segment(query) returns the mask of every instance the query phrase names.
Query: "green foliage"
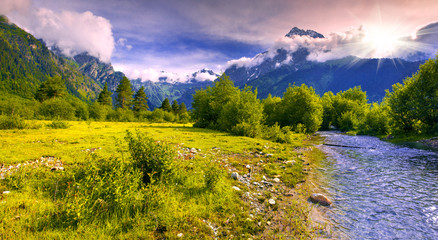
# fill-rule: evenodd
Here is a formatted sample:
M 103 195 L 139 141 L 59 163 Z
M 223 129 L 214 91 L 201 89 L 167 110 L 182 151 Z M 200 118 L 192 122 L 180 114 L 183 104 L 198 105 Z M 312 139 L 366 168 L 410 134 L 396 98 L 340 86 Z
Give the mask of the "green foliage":
M 112 111 L 112 107 L 107 105 L 103 105 L 98 102 L 95 102 L 95 103 L 89 106 L 89 117 L 97 121 L 103 121 L 107 119 L 107 115 Z
M 403 84 L 396 84 L 392 86 L 392 92 L 387 91 L 385 99 L 389 105 L 392 119 L 395 130 L 398 131 L 415 133 L 424 132 L 435 132 L 438 124 L 438 68 L 438 61 L 437 58 L 426 61 L 421 67 L 419 71 L 411 77 L 406 78 L 403 82 Z
M 0 129 L 24 129 L 28 127 L 28 126 L 24 120 L 20 116 L 14 115 L 10 116 L 4 115 L 0 115 Z
M 174 100 L 172 103 L 171 108 L 172 108 L 172 112 L 175 114 L 178 114 L 179 112 L 180 107 L 177 101 L 178 100 Z
M 120 82 L 116 90 L 117 95 L 116 98 L 116 106 L 119 108 L 125 109 L 130 108 L 132 104 L 132 100 L 133 92 L 131 88 L 131 84 L 127 77 L 123 77 Z
M 50 78 L 49 77 L 47 81 L 43 82 L 37 90 L 35 98 L 41 102 L 42 102 L 48 99 L 55 98 L 61 98 L 65 96 L 67 92 L 66 90 L 65 81 L 61 78 L 62 77 L 58 75 Z
M 171 106 L 168 98 L 165 98 L 162 103 L 160 108 L 165 111 L 170 112 L 172 111 L 172 107 Z
M 274 142 L 285 143 L 293 143 L 293 139 L 294 140 L 292 136 L 294 135 L 290 126 L 280 127 L 277 122 L 273 125 L 271 126 L 263 126 L 262 135 L 263 139 L 266 139 Z
M 303 84 L 299 87 L 297 86 L 289 87 L 284 94 L 283 98 L 280 103 L 279 112 L 280 116 L 279 121 L 280 126 L 291 126 L 295 130 L 305 131 L 307 133 L 313 133 L 317 131 L 321 125 L 322 121 L 323 109 L 319 96 L 315 93 L 314 89 Z
M 231 132 L 234 134 L 255 137 L 260 135 L 261 123 L 263 116 L 263 106 L 257 96 L 257 90 L 253 92 L 250 87 L 246 87 L 241 91 L 233 85 L 233 82 L 224 74 L 216 83 L 214 87 L 210 87 L 205 90 L 197 91 L 194 97 L 193 108 L 193 116 L 196 120 L 196 126 L 205 127 Z
M 148 110 L 149 108 L 147 102 L 148 97 L 146 96 L 143 85 L 139 90 L 135 93 L 133 103 L 133 110 L 137 112 L 144 111 Z
M 111 96 L 112 94 L 108 89 L 108 85 L 106 81 L 104 87 L 104 88 L 100 93 L 98 97 L 97 102 L 103 105 L 112 106 L 112 100 Z
M 55 119 L 74 120 L 75 118 L 75 109 L 70 103 L 63 99 L 57 98 L 53 98 L 48 100 L 47 100 L 42 103 L 39 108 L 39 114 L 43 116 L 47 119 Z
M 25 99 L 20 97 L 16 95 L 9 94 L 4 92 L 0 92 L 0 114 L 5 115 L 17 115 L 23 118 L 27 119 L 31 119 L 35 118 L 35 114 L 37 111 L 40 103 L 33 99 Z
M 357 87 L 351 88 L 345 91 L 341 91 L 334 95 L 331 92 L 325 93 L 322 99 L 324 111 L 323 122 L 322 129 L 327 129 L 331 126 L 333 126 L 344 131 L 353 131 L 358 130 L 359 126 L 363 124 L 366 116 L 369 110 L 369 106 L 366 94 L 366 92 L 362 91 L 361 86 Z
M 182 102 L 179 107 L 178 114 L 183 115 L 187 113 L 187 109 L 185 104 L 186 103 Z
M 112 110 L 112 109 L 108 112 L 107 117 L 106 115 L 107 120 L 117 122 L 133 122 L 135 121 L 135 117 L 133 112 L 131 109 L 117 108 L 116 110 Z
M 391 132 L 390 125 L 390 111 L 389 107 L 384 101 L 380 104 L 374 102 L 370 110 L 367 114 L 365 118 L 365 122 L 363 124 L 360 128 L 362 134 L 363 133 L 373 135 L 386 135 Z
M 71 126 L 67 123 L 63 121 L 52 121 L 51 123 L 46 125 L 48 128 L 57 129 L 66 129 L 70 127 Z
M 135 135 L 128 131 L 126 138 L 125 138 L 129 145 L 129 152 L 130 152 L 134 167 L 140 170 L 143 175 L 143 182 L 148 184 L 154 181 L 166 181 L 166 179 L 172 172 L 174 167 L 173 167 L 176 156 L 175 150 L 170 146 L 166 144 L 161 143 L 157 143 L 151 138 L 147 137 L 138 131 Z
M 263 100 L 264 112 L 263 112 L 266 118 L 265 121 L 267 125 L 272 126 L 278 123 L 280 117 L 279 114 L 279 110 L 281 99 L 280 97 L 273 97 L 270 93 L 267 98 Z

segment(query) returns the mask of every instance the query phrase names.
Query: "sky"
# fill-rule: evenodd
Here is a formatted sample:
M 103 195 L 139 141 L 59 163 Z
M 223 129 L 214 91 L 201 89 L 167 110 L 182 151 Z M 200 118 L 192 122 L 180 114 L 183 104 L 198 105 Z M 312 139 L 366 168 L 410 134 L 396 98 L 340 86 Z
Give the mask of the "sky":
M 438 42 L 438 37 L 423 37 L 416 31 L 429 24 L 438 22 L 438 0 L 258 0 L 86 0 L 0 0 L 0 14 L 6 15 L 10 20 L 34 35 L 45 40 L 48 45 L 56 44 L 69 56 L 82 52 L 87 52 L 105 62 L 111 62 L 115 69 L 122 71 L 130 78 L 157 78 L 161 71 L 183 75 L 207 68 L 219 73 L 231 64 L 253 64 L 258 61 L 256 54 L 282 47 L 292 50 L 300 44 L 306 44 L 316 49 L 308 58 L 320 61 L 352 54 L 362 57 L 379 57 L 403 56 L 407 55 L 407 50 L 426 48 L 432 43 Z M 299 38 L 292 40 L 283 36 L 294 26 L 304 29 L 312 29 L 324 35 L 327 39 L 315 41 Z M 438 25 L 423 32 L 434 33 L 438 30 Z M 326 49 L 332 50 L 328 55 Z

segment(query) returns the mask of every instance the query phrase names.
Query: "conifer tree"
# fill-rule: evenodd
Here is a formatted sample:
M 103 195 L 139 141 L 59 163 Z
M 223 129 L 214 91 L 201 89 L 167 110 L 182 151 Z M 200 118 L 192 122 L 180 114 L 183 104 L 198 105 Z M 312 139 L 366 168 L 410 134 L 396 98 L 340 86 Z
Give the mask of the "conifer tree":
M 178 113 L 181 114 L 187 113 L 187 109 L 185 104 L 186 103 L 182 102 L 179 107 L 179 109 Z
M 62 76 L 56 75 L 58 76 L 51 77 L 47 80 L 41 84 L 36 93 L 36 99 L 42 102 L 42 101 L 53 98 L 62 97 L 66 95 L 67 93 L 65 82 L 61 77 Z
M 116 100 L 117 102 L 117 107 L 124 109 L 130 107 L 132 103 L 132 98 L 133 92 L 131 88 L 131 84 L 127 77 L 123 77 L 118 86 L 116 90 L 117 94 Z
M 174 114 L 178 114 L 179 110 L 179 105 L 177 101 L 178 100 L 174 100 L 171 107 L 172 107 L 172 110 Z
M 98 102 L 103 105 L 112 106 L 112 99 L 111 97 L 112 93 L 108 90 L 108 86 L 106 82 L 104 88 L 100 93 L 98 97 L 97 102 Z
M 147 100 L 148 98 L 145 93 L 145 89 L 143 86 L 135 93 L 133 103 L 133 110 L 138 112 L 141 111 L 148 110 Z
M 168 98 L 166 98 L 162 103 L 161 107 L 159 107 L 165 111 L 170 112 L 172 111 L 172 109 Z

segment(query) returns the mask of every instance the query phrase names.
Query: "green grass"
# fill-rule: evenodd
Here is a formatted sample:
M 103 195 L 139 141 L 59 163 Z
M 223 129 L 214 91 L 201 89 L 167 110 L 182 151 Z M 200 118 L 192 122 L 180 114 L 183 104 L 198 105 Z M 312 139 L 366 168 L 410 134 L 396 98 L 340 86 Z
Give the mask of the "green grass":
M 294 150 L 305 146 L 306 135 L 294 134 L 295 143 L 281 144 L 259 139 L 232 136 L 228 134 L 211 130 L 194 128 L 189 124 L 164 124 L 85 122 L 67 122 L 68 129 L 55 129 L 47 127 L 51 122 L 43 121 L 34 121 L 27 123 L 41 128 L 18 130 L 0 130 L 0 161 L 5 167 L 22 163 L 20 169 L 0 181 L 0 193 L 9 190 L 10 194 L 0 194 L 0 238 L 5 239 L 160 239 L 164 238 L 175 239 L 182 234 L 182 239 L 214 239 L 214 228 L 218 238 L 259 239 L 275 234 L 276 230 L 267 221 L 277 221 L 295 229 L 280 233 L 287 238 L 307 238 L 313 234 L 303 201 L 290 201 L 270 189 L 259 190 L 230 178 L 230 171 L 237 171 L 242 175 L 248 172 L 246 165 L 252 165 L 252 179 L 259 181 L 265 175 L 270 178 L 277 174 L 284 184 L 276 184 L 274 188 L 284 192 L 304 179 L 301 160 L 302 154 Z M 137 163 L 127 140 L 127 130 L 139 137 L 139 143 L 150 146 L 140 149 L 141 145 L 132 145 L 141 150 L 135 156 L 145 156 L 141 151 L 146 151 L 149 160 L 167 159 L 169 166 L 159 175 L 160 164 L 151 170 L 152 181 L 144 183 L 143 161 Z M 46 162 L 23 167 L 23 164 L 48 156 L 61 160 L 66 171 L 51 171 L 51 165 L 45 166 Z M 246 192 L 261 192 L 258 202 L 268 210 L 255 215 L 252 201 L 246 197 Z M 279 204 L 272 209 L 267 203 L 267 199 L 277 195 Z M 283 162 L 293 160 L 298 163 L 290 167 Z M 201 149 L 195 154 L 190 153 L 187 148 Z M 235 191 L 231 186 L 238 186 L 242 191 Z M 146 149 L 154 149 L 152 154 Z

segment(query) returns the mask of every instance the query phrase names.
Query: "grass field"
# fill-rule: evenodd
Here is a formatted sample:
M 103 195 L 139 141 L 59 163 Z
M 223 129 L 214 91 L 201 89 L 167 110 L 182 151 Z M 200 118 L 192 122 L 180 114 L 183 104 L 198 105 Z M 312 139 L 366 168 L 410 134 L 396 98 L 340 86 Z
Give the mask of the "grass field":
M 0 223 L 0 239 L 7 239 L 115 239 L 209 239 L 213 238 L 234 239 L 260 239 L 281 238 L 308 239 L 316 236 L 317 229 L 310 223 L 308 205 L 295 187 L 306 179 L 303 162 L 311 157 L 307 135 L 295 134 L 295 142 L 291 144 L 281 144 L 259 139 L 231 136 L 227 133 L 195 128 L 188 124 L 162 124 L 95 122 L 68 122 L 69 127 L 65 129 L 53 129 L 45 126 L 51 122 L 35 121 L 28 124 L 42 127 L 34 129 L 0 131 L 0 159 L 4 179 L 0 180 Z M 149 175 L 150 182 L 145 182 L 145 170 L 141 166 L 143 160 L 135 157 L 139 153 L 152 161 L 161 163 Z M 240 174 L 237 180 L 230 177 L 232 172 Z M 64 170 L 52 171 L 54 166 L 62 166 Z M 132 134 L 127 137 L 127 130 Z

